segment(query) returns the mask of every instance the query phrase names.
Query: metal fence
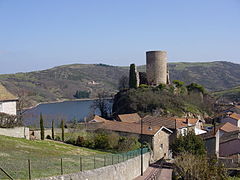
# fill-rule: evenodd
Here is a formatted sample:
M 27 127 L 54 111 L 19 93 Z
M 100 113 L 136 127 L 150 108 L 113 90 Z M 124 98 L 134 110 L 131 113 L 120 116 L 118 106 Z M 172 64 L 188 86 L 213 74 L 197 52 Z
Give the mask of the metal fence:
M 125 153 L 111 154 L 98 154 L 90 156 L 78 155 L 71 155 L 63 157 L 54 154 L 50 157 L 37 158 L 27 159 L 21 159 L 21 157 L 18 159 L 11 159 L 3 161 L 0 158 L 0 167 L 7 173 L 0 172 L 0 179 L 10 179 L 6 175 L 6 173 L 14 179 L 29 179 L 54 176 L 65 174 L 74 173 L 87 170 L 95 169 L 110 165 L 116 164 L 138 156 L 141 154 L 141 149 L 136 149 L 138 150 L 130 151 Z M 148 152 L 148 148 L 143 148 L 143 154 Z

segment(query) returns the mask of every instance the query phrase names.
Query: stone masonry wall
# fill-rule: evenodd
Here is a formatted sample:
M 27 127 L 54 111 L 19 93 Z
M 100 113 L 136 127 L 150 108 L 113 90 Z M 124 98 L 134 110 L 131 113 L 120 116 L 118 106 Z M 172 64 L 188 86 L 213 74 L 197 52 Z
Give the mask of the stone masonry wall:
M 29 128 L 25 127 L 16 127 L 14 128 L 0 128 L 0 135 L 9 136 L 11 137 L 24 138 L 29 140 Z
M 137 157 L 133 158 L 121 163 L 100 168 L 93 170 L 85 171 L 77 173 L 59 176 L 39 179 L 42 180 L 92 180 L 131 180 L 135 178 L 141 174 L 141 162 L 140 164 L 141 155 Z M 144 164 L 143 169 L 144 171 L 149 167 L 150 153 L 145 153 L 143 156 Z

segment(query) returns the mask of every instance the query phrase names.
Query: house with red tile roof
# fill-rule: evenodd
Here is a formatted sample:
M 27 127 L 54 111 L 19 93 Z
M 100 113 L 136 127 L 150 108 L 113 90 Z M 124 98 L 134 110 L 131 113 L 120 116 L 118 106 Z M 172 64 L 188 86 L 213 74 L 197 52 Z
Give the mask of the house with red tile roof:
M 139 123 L 124 122 L 116 121 L 106 120 L 101 123 L 101 124 L 98 129 L 100 129 L 112 132 L 116 132 L 120 134 L 121 135 L 129 136 L 130 135 L 134 135 L 139 136 L 141 141 L 143 142 L 147 142 L 151 147 L 153 154 L 153 161 L 158 160 L 162 158 L 168 158 L 169 154 L 169 138 L 172 132 L 171 130 L 163 126 L 148 125 Z
M 188 118 L 180 118 L 170 117 L 170 118 L 154 116 L 153 116 L 148 115 L 143 118 L 142 119 L 143 124 L 150 125 L 163 126 L 173 131 L 170 138 L 170 143 L 171 145 L 174 141 L 180 134 L 184 136 L 188 131 L 194 131 L 196 135 L 205 133 L 207 132 L 203 130 L 199 128 L 197 128 L 202 126 L 202 124 L 201 120 Z
M 206 150 L 207 148 L 208 155 L 216 155 L 222 157 L 227 157 L 235 154 L 238 153 L 240 154 L 240 140 L 238 135 L 240 132 L 240 128 L 228 122 L 224 123 L 223 123 L 215 127 L 210 131 L 207 133 L 201 135 L 201 136 L 205 142 Z
M 17 115 L 17 104 L 18 98 L 11 93 L 1 84 L 0 85 L 0 113 L 3 113 L 13 115 Z

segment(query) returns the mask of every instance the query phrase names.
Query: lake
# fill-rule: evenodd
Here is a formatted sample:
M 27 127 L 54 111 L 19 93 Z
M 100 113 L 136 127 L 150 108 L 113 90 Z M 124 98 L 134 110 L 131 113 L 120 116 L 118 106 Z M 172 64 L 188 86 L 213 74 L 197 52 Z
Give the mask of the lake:
M 78 121 L 83 121 L 85 117 L 87 117 L 92 114 L 96 114 L 99 115 L 100 113 L 99 109 L 95 109 L 91 106 L 93 106 L 94 100 L 80 100 L 78 101 L 66 101 L 62 102 L 52 103 L 41 104 L 33 108 L 26 111 L 23 118 L 24 120 L 24 125 L 28 126 L 37 127 L 39 126 L 40 113 L 42 113 L 45 127 L 51 127 L 51 123 L 53 119 L 55 123 L 57 125 L 58 125 L 62 119 L 66 121 L 67 122 L 76 120 L 74 121 L 80 122 Z M 109 105 L 111 108 L 112 104 L 109 99 Z

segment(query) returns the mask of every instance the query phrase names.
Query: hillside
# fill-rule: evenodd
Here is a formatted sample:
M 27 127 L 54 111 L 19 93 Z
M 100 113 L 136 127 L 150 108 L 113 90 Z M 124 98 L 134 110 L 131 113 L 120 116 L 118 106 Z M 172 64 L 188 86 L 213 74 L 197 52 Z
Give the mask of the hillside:
M 27 107 L 41 102 L 54 101 L 68 99 L 74 99 L 73 95 L 75 94 L 77 90 L 90 92 L 90 98 L 95 97 L 99 91 L 106 90 L 112 93 L 116 93 L 117 91 L 119 78 L 124 75 L 128 75 L 128 67 L 120 67 L 101 64 L 74 64 L 70 65 L 65 65 L 46 70 L 24 73 L 0 75 L 0 82 L 9 90 L 13 93 L 13 94 L 23 96 L 24 93 L 27 97 Z M 211 91 L 220 91 L 240 85 L 240 64 L 236 64 L 228 62 L 224 62 L 216 61 L 218 62 L 194 63 L 169 63 L 170 77 L 171 81 L 177 79 L 188 83 L 195 82 L 203 85 L 207 89 Z M 141 71 L 145 71 L 145 66 L 141 66 L 137 68 Z
M 214 94 L 218 99 L 231 102 L 240 102 L 240 86 L 239 86 L 229 89 L 221 91 L 214 92 Z
M 214 61 L 216 62 L 190 63 L 183 62 L 177 63 L 169 63 L 168 68 L 169 66 L 170 76 L 170 80 L 179 80 L 183 81 L 188 84 L 194 82 L 203 85 L 207 90 L 212 91 L 218 91 L 227 89 L 235 87 L 240 85 L 240 64 L 230 63 L 232 62 L 218 61 Z M 140 71 L 145 71 L 145 66 L 142 66 L 138 67 L 139 72 Z
M 46 70 L 26 73 L 9 74 L 5 75 L 0 75 L 0 82 L 10 91 L 14 94 L 22 96 L 22 94 L 27 95 L 27 106 L 31 106 L 36 104 L 40 102 L 45 102 L 62 100 L 67 99 L 75 99 L 73 96 L 77 90 L 90 92 L 90 98 L 95 97 L 99 91 L 105 90 L 110 92 L 115 93 L 117 89 L 118 81 L 119 77 L 127 73 L 127 70 L 117 67 L 100 64 L 95 65 L 91 64 L 73 64 L 69 65 L 61 66 Z

